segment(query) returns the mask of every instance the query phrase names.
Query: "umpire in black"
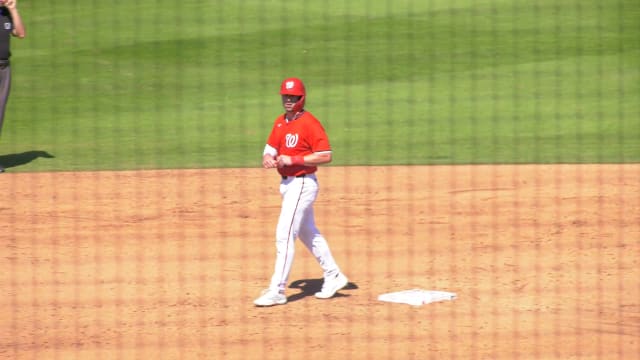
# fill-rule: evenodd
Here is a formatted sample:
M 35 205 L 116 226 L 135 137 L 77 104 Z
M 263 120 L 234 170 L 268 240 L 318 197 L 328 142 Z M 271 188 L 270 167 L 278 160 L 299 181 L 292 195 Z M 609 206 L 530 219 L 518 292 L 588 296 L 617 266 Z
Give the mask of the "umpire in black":
M 24 25 L 17 8 L 17 0 L 0 0 L 0 91 L 0 132 L 1 134 L 3 124 L 6 106 L 8 100 L 11 84 L 10 51 L 10 37 L 15 36 L 19 38 L 24 38 L 26 34 Z M 0 172 L 5 171 L 0 163 Z

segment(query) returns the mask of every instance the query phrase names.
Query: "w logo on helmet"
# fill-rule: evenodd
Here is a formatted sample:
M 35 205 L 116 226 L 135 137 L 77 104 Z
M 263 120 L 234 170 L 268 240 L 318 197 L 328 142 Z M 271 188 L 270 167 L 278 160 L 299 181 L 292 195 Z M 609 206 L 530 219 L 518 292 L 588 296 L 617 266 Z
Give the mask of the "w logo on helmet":
M 299 138 L 298 134 L 287 134 L 285 138 L 285 144 L 287 148 L 295 148 L 298 142 L 298 138 Z
M 300 79 L 296 78 L 287 78 L 281 83 L 280 90 L 280 95 L 288 95 L 305 96 L 306 94 L 304 85 Z

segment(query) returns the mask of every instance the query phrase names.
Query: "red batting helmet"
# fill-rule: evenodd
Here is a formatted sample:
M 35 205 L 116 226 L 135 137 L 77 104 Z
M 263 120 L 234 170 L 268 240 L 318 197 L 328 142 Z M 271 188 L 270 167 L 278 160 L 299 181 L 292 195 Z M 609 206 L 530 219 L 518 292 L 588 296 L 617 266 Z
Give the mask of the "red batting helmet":
M 305 102 L 306 92 L 303 82 L 297 78 L 286 78 L 282 83 L 280 89 L 280 95 L 288 95 L 301 96 L 300 100 L 294 105 L 293 110 L 295 112 L 302 110 Z

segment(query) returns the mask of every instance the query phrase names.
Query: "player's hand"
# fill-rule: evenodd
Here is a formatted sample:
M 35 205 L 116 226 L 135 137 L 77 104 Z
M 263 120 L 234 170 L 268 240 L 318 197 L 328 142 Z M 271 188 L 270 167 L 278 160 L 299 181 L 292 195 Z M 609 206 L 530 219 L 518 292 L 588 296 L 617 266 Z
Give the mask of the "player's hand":
M 16 0 L 0 0 L 0 5 L 2 5 L 8 8 L 9 9 L 15 9 L 17 4 L 16 5 Z
M 278 155 L 277 161 L 278 167 L 292 166 L 292 161 L 291 156 L 285 155 L 280 155 L 279 157 Z
M 265 155 L 263 158 L 263 167 L 266 168 L 274 168 L 278 167 L 278 161 L 274 157 L 269 155 Z

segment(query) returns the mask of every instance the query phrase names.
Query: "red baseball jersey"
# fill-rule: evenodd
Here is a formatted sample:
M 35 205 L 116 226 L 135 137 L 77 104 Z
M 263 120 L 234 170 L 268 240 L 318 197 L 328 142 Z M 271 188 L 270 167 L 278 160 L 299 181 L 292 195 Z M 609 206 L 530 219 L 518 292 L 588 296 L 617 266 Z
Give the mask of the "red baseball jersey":
M 276 119 L 270 135 L 266 143 L 276 149 L 279 155 L 302 156 L 317 152 L 331 151 L 331 149 L 328 137 L 321 123 L 310 113 L 306 111 L 294 120 L 287 122 L 283 113 Z M 286 166 L 278 169 L 279 173 L 284 176 L 296 176 L 304 174 L 311 174 L 317 171 L 317 166 Z

